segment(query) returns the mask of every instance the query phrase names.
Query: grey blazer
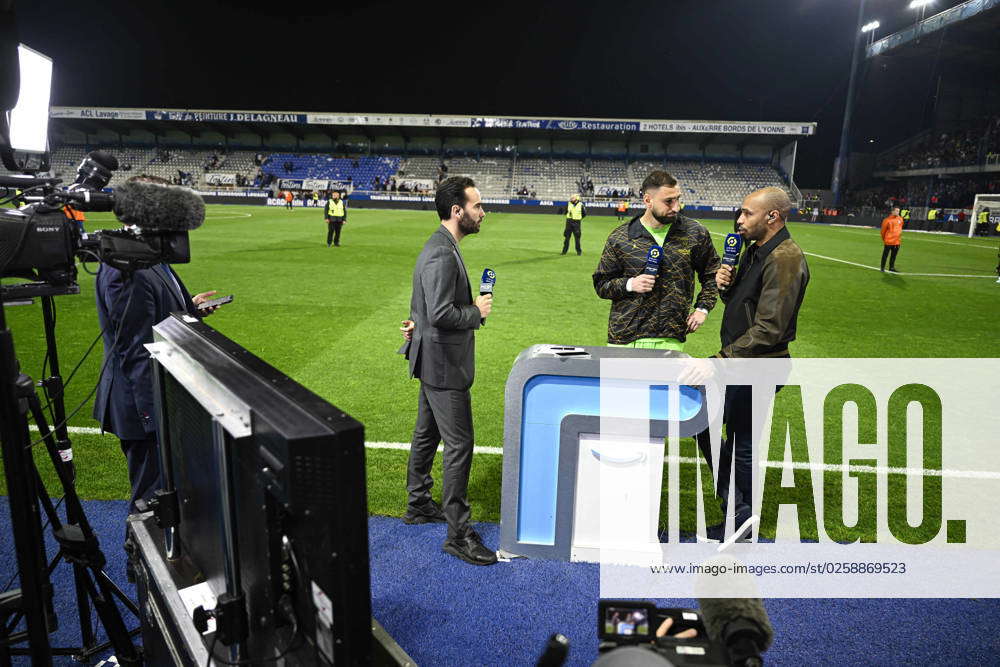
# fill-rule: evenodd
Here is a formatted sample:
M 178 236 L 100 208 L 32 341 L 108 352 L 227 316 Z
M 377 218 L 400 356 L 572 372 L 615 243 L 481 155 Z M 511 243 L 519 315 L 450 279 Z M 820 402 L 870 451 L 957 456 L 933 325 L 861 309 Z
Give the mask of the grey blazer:
M 400 351 L 409 361 L 410 375 L 435 388 L 466 390 L 472 386 L 475 371 L 474 330 L 480 327 L 480 311 L 474 304 L 466 269 L 456 241 L 446 227 L 440 226 L 426 243 L 418 257 L 413 274 L 410 318 L 415 324 L 413 339 L 404 344 Z

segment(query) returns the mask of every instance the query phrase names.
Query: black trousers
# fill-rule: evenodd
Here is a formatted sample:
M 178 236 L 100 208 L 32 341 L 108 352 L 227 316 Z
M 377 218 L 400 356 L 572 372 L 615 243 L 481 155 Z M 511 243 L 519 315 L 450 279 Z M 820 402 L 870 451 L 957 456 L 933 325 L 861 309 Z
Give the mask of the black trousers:
M 751 387 L 742 385 L 729 387 L 726 392 L 724 407 L 724 421 L 726 428 L 726 437 L 721 444 L 716 494 L 720 498 L 723 515 L 727 515 L 730 475 L 735 462 L 735 472 L 733 476 L 735 484 L 734 497 L 735 528 L 750 517 L 752 511 L 753 493 L 752 487 L 753 437 L 751 432 L 752 414 L 751 398 L 752 394 Z M 711 442 L 709 430 L 705 430 L 697 436 L 696 440 L 703 456 L 712 469 Z
M 339 246 L 339 242 L 342 225 L 344 224 L 343 218 L 331 218 L 327 219 L 328 225 L 327 244 L 329 247 L 332 243 Z
M 885 268 L 887 256 L 889 259 L 889 265 L 890 269 L 894 268 L 897 254 L 899 249 L 899 245 L 885 245 L 883 251 L 881 261 L 881 270 Z
M 719 498 L 724 519 L 729 513 L 734 514 L 734 528 L 738 528 L 744 522 L 751 517 L 753 508 L 753 443 L 758 442 L 760 447 L 767 447 L 767 443 L 761 441 L 761 433 L 753 431 L 754 407 L 752 403 L 752 387 L 748 385 L 734 385 L 727 387 L 724 402 L 723 420 L 726 428 L 726 437 L 721 443 L 716 493 Z M 711 470 L 712 464 L 710 433 L 707 429 L 696 436 L 696 441 L 703 456 Z M 734 505 L 731 512 L 728 507 L 729 483 L 731 472 L 735 486 L 733 495 Z M 757 413 L 762 415 L 759 426 L 763 426 L 763 417 L 770 409 L 770 404 L 756 406 Z M 782 386 L 777 386 L 776 393 L 781 391 Z
M 293 208 L 293 204 L 292 201 L 287 201 L 286 199 L 286 208 L 290 210 Z
M 136 513 L 136 500 L 150 498 L 155 490 L 162 488 L 158 444 L 156 435 L 152 434 L 143 439 L 120 439 L 121 448 L 126 458 L 129 478 L 131 486 L 130 513 Z
M 581 237 L 581 221 L 574 220 L 567 218 L 564 233 L 564 242 L 562 250 L 563 255 L 567 252 L 569 245 L 569 241 L 571 234 L 575 240 L 575 248 L 578 255 L 582 253 L 580 241 Z
M 447 520 L 449 539 L 464 536 L 468 530 L 471 513 L 467 497 L 467 491 L 472 459 L 474 439 L 470 390 L 439 389 L 421 382 L 417 418 L 412 440 L 407 472 L 408 506 L 418 508 L 431 499 L 432 478 L 431 471 L 438 444 L 444 440 L 443 469 L 442 510 Z

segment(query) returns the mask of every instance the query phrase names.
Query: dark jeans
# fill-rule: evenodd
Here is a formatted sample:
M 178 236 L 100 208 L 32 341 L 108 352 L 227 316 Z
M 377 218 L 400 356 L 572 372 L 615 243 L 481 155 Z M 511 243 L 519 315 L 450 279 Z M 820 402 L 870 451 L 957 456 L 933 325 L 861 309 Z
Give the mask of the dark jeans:
M 159 452 L 156 434 L 152 434 L 143 439 L 120 439 L 121 448 L 126 458 L 129 478 L 131 485 L 131 494 L 129 512 L 136 513 L 136 500 L 150 498 L 155 490 L 161 488 L 161 482 Z
M 733 512 L 735 517 L 734 528 L 738 527 L 752 515 L 753 491 L 753 444 L 756 439 L 760 447 L 768 446 L 753 431 L 752 387 L 748 385 L 735 385 L 727 387 L 723 417 L 726 428 L 726 438 L 721 444 L 719 459 L 719 470 L 716 492 L 721 500 L 721 507 L 724 517 L 728 516 L 729 479 L 732 472 L 735 486 L 733 497 L 734 505 Z M 702 454 L 711 468 L 712 464 L 710 433 L 706 428 L 696 439 Z M 770 406 L 765 404 L 757 407 L 757 411 L 761 416 L 761 426 Z M 776 393 L 782 389 L 778 385 Z
M 332 242 L 335 245 L 339 245 L 341 229 L 344 222 L 342 218 L 332 218 L 328 220 L 328 224 L 327 245 L 330 246 Z
M 564 242 L 562 252 L 564 255 L 567 251 L 569 246 L 569 241 L 571 234 L 575 240 L 575 248 L 578 255 L 582 252 L 580 243 L 581 235 L 581 221 L 572 220 L 567 218 L 564 233 Z
M 890 269 L 894 268 L 897 254 L 899 249 L 899 245 L 885 245 L 883 250 L 880 267 L 884 270 L 887 257 L 889 258 L 889 265 Z
M 432 478 L 431 470 L 439 441 L 444 441 L 443 468 L 442 509 L 447 520 L 449 539 L 464 536 L 468 530 L 471 513 L 467 497 L 467 489 L 471 466 L 474 440 L 470 392 L 466 390 L 439 389 L 421 382 L 417 420 L 412 439 L 407 474 L 408 506 L 417 509 L 431 499 Z
M 730 474 L 733 474 L 735 485 L 734 494 L 735 527 L 737 527 L 751 515 L 753 494 L 752 489 L 752 469 L 753 459 L 751 426 L 752 422 L 752 391 L 750 386 L 740 385 L 727 387 L 724 405 L 724 421 L 726 428 L 726 437 L 721 444 L 716 492 L 720 499 L 723 515 L 727 516 Z M 705 430 L 697 436 L 698 445 L 706 461 L 712 466 L 711 443 L 709 430 Z

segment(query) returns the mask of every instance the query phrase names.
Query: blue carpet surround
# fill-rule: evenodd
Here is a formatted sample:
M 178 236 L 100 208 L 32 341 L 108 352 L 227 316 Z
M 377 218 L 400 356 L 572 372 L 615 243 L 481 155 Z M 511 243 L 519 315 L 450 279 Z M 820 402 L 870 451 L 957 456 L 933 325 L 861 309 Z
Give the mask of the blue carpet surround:
M 571 639 L 569 665 L 589 665 L 595 657 L 598 568 L 592 564 L 520 559 L 487 567 L 470 566 L 440 551 L 446 530 L 445 524 L 406 526 L 397 518 L 373 517 L 369 520 L 373 609 L 377 619 L 418 664 L 428 666 L 533 665 L 551 633 L 561 632 Z M 765 603 L 776 632 L 776 642 L 765 656 L 767 664 L 815 664 L 1000 664 L 1000 600 L 772 599 Z M 130 596 L 135 592 L 124 576 L 125 558 L 121 548 L 126 510 L 125 501 L 87 501 L 84 506 L 108 559 L 107 573 Z M 49 639 L 58 647 L 80 642 L 70 568 L 61 564 L 53 575 L 61 628 Z M 10 530 L 9 506 L 5 498 L 0 500 L 0 585 L 15 575 L 16 563 Z M 497 545 L 500 528 L 494 524 L 479 524 L 478 529 L 487 545 Z M 694 600 L 658 601 L 661 606 L 694 606 Z M 129 628 L 137 622 L 124 612 Z M 75 664 L 68 658 L 61 658 L 57 664 Z

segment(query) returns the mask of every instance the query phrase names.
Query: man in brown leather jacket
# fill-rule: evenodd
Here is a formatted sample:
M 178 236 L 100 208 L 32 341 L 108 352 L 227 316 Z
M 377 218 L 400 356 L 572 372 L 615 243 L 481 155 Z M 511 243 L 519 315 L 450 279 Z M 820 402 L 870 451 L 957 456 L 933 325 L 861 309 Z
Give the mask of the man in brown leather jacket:
M 748 244 L 734 274 L 732 266 L 723 264 L 715 276 L 725 308 L 721 330 L 721 349 L 715 357 L 756 358 L 789 358 L 788 343 L 795 339 L 797 318 L 809 279 L 809 270 L 803 253 L 784 226 L 793 205 L 787 193 L 779 188 L 769 187 L 750 194 L 744 199 L 737 223 L 738 230 Z M 757 439 L 752 431 L 753 409 L 764 410 L 768 406 L 753 406 L 751 386 L 729 386 L 726 392 L 724 414 L 727 435 L 721 449 L 717 492 L 722 501 L 724 515 L 728 504 L 730 467 L 735 462 L 735 487 L 734 500 L 736 534 L 742 539 L 749 535 L 753 493 L 752 485 L 753 443 Z M 698 442 L 707 460 L 711 462 L 709 432 L 699 434 Z M 721 526 L 709 528 L 709 537 L 721 539 Z

